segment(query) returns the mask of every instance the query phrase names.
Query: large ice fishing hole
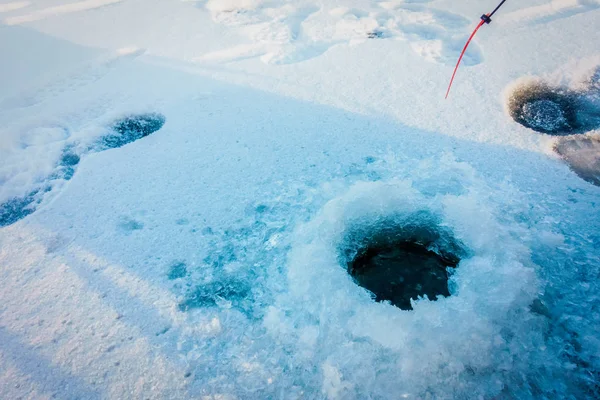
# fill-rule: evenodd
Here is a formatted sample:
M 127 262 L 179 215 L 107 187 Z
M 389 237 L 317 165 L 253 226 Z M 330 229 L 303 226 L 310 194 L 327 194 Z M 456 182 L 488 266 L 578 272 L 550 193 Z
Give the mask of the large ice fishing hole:
M 412 219 L 420 224 L 397 225 L 389 222 L 364 230 L 360 229 L 347 235 L 346 246 L 343 251 L 345 262 L 349 273 L 357 284 L 371 292 L 376 302 L 388 301 L 403 310 L 412 310 L 411 300 L 426 297 L 430 300 L 437 300 L 439 296 L 446 297 L 451 295 L 448 284 L 451 272 L 458 264 L 463 253 L 460 246 L 450 232 L 437 225 L 432 217 L 427 215 L 419 215 Z

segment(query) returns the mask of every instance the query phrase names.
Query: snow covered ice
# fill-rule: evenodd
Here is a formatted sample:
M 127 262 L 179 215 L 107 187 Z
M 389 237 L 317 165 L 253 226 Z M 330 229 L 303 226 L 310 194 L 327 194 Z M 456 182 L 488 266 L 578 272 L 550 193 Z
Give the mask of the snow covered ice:
M 488 1 L 262 0 L 192 1 L 163 0 L 0 0 L 0 293 L 0 399 L 182 399 L 463 399 L 591 399 L 600 397 L 600 300 L 599 133 L 600 119 L 600 49 L 596 38 L 600 14 L 599 1 L 539 0 L 506 3 L 490 25 L 482 28 L 466 55 L 447 102 L 443 97 L 457 57 L 480 15 L 497 5 Z M 348 267 L 364 245 L 390 237 L 423 244 L 423 251 L 459 261 L 447 274 L 447 290 L 435 299 L 417 295 L 404 310 L 360 286 Z

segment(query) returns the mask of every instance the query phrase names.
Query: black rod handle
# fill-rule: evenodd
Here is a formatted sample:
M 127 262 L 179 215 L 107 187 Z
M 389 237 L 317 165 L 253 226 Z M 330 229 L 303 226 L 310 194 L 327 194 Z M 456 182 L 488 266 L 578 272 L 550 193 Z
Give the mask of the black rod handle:
M 487 16 L 491 18 L 499 9 L 506 1 L 507 0 L 502 0 L 500 4 Z

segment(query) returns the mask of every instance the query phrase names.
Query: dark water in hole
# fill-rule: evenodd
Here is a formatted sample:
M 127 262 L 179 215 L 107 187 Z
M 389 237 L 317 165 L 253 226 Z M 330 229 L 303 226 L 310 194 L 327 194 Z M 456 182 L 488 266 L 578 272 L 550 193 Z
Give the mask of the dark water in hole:
M 447 267 L 456 267 L 458 259 L 447 257 L 443 257 L 436 253 L 427 249 L 424 245 L 413 242 L 402 241 L 397 243 L 369 247 L 360 252 L 349 265 L 349 271 L 359 285 L 372 292 L 375 296 L 376 301 L 389 301 L 394 305 L 405 310 L 412 310 L 410 300 L 425 295 L 431 300 L 436 300 L 437 296 L 449 296 Z
M 541 99 L 528 102 L 523 105 L 521 114 L 524 120 L 532 129 L 541 131 L 542 132 L 558 132 L 562 130 L 567 132 L 572 129 L 567 118 L 566 113 L 560 103 L 547 99 Z

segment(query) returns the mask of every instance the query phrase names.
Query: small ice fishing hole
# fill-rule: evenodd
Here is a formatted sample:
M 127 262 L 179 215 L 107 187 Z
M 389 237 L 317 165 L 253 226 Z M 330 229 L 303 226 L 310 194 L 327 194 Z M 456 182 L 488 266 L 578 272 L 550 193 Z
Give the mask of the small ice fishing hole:
M 525 83 L 518 86 L 510 93 L 507 104 L 509 114 L 516 122 L 535 131 L 548 134 L 559 135 L 569 134 L 581 128 L 577 115 L 578 102 L 575 95 L 564 89 L 550 86 L 543 82 L 535 81 Z

